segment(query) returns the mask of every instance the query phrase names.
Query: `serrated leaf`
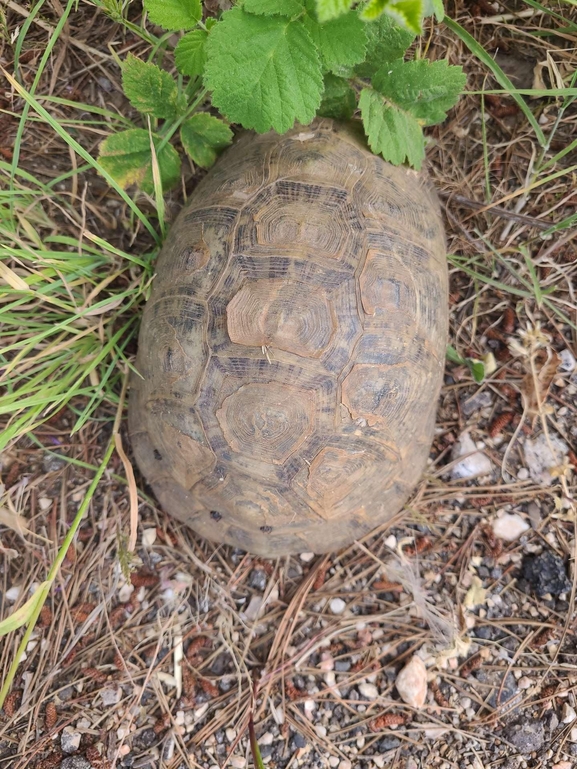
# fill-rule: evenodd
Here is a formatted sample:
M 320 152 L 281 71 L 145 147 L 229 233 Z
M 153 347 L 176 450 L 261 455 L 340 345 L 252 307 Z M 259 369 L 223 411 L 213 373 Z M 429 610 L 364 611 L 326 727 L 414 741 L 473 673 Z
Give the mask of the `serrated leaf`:
M 381 94 L 412 114 L 421 124 L 431 125 L 444 121 L 447 112 L 456 102 L 465 85 L 466 77 L 461 67 L 448 65 L 446 61 L 431 62 L 427 60 L 408 61 L 398 60 L 383 65 L 373 77 L 372 84 Z
M 303 9 L 303 0 L 244 0 L 242 7 L 247 12 L 259 15 L 272 16 L 280 15 L 290 18 L 295 16 L 301 13 Z
M 190 119 L 184 122 L 181 128 L 181 139 L 184 149 L 195 163 L 204 168 L 209 168 L 215 161 L 219 152 L 231 143 L 233 136 L 231 129 L 222 121 L 210 114 L 201 112 L 193 115 Z
M 193 30 L 182 37 L 177 44 L 175 51 L 175 62 L 178 69 L 182 74 L 192 77 L 200 76 L 203 72 L 206 61 L 206 42 L 209 34 L 203 30 Z
M 415 34 L 421 34 L 422 30 L 422 20 L 424 13 L 424 0 L 370 0 L 361 12 L 361 17 L 367 21 L 371 21 L 378 18 L 384 13 L 388 14 L 392 18 L 399 24 Z
M 170 31 L 177 31 L 189 29 L 195 26 L 202 17 L 202 9 L 201 0 L 144 0 L 144 7 L 148 14 L 149 18 L 153 23 Z
M 316 0 L 317 15 L 319 22 L 323 23 L 339 17 L 340 16 L 348 12 L 352 4 L 352 0 Z
M 122 66 L 122 85 L 125 94 L 134 108 L 144 114 L 149 114 L 159 118 L 171 118 L 175 116 L 177 109 L 178 90 L 176 84 L 171 75 L 154 64 L 145 62 L 129 54 Z
M 347 120 L 351 118 L 354 112 L 356 105 L 356 95 L 354 90 L 346 79 L 327 73 L 324 78 L 324 90 L 322 102 L 317 114 L 323 117 L 328 117 L 339 120 Z
M 282 17 L 268 17 L 249 14 L 237 7 L 224 13 L 222 19 L 210 33 L 207 43 L 207 62 L 205 70 L 205 84 L 212 92 L 212 102 L 229 120 L 262 133 L 272 128 L 281 134 L 290 129 L 296 121 L 306 125 L 312 120 L 321 102 L 322 86 L 322 73 L 319 55 L 310 35 L 300 21 L 292 21 Z
M 361 91 L 359 103 L 363 125 L 372 151 L 376 154 L 381 154 L 383 158 L 396 165 L 399 165 L 406 161 L 419 170 L 424 156 L 424 139 L 421 128 L 414 117 L 400 108 L 385 101 L 381 94 L 371 88 L 366 88 Z
M 111 135 L 100 146 L 99 161 L 103 168 L 124 188 L 136 184 L 145 192 L 152 194 L 154 190 L 152 170 L 152 156 L 149 133 L 144 129 L 135 128 Z M 172 145 L 167 143 L 160 150 L 161 137 L 153 135 L 162 184 L 164 190 L 168 189 L 178 182 L 180 175 L 180 157 Z
M 323 63 L 326 69 L 333 71 L 342 67 L 351 67 L 363 61 L 365 57 L 367 41 L 366 26 L 355 12 L 348 12 L 336 19 L 321 24 L 315 17 L 315 9 L 314 0 L 307 0 L 307 14 L 303 21 L 313 40 L 320 52 Z
M 384 61 L 391 61 L 403 57 L 404 53 L 411 45 L 415 38 L 414 34 L 394 23 L 390 17 L 383 14 L 377 20 L 366 23 L 367 44 L 365 61 L 354 69 L 359 77 L 371 77 L 380 67 Z

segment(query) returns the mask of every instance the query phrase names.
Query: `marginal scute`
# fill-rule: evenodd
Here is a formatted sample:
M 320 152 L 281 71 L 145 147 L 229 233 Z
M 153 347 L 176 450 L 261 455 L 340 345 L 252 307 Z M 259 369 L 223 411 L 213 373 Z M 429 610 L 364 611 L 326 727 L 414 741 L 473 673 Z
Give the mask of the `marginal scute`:
M 164 509 L 206 537 L 270 557 L 303 551 L 326 552 L 345 546 L 389 520 L 402 508 L 424 469 L 430 448 L 447 338 L 447 267 L 440 209 L 425 177 L 403 168 L 394 168 L 370 153 L 355 127 L 323 119 L 284 134 L 241 135 L 197 186 L 169 233 L 156 265 L 156 276 L 142 322 L 135 376 L 131 380 L 129 425 L 136 461 Z

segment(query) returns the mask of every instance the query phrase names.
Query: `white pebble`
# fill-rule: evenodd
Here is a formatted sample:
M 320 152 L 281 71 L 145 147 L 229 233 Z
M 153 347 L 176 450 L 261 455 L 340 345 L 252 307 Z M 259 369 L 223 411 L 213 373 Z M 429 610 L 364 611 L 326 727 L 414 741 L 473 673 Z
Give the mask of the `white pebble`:
M 526 676 L 524 676 L 519 679 L 518 684 L 519 689 L 526 690 L 530 688 L 533 684 L 534 683 L 532 679 Z
M 146 547 L 151 547 L 155 543 L 157 536 L 157 532 L 155 527 L 153 528 L 148 528 L 143 530 L 142 535 L 142 545 Z
M 62 730 L 61 737 L 61 748 L 64 753 L 73 753 L 77 751 L 80 745 L 81 733 L 76 731 L 71 726 L 67 726 Z
M 321 656 L 320 669 L 323 671 L 330 671 L 334 669 L 334 660 L 331 654 L 327 652 L 323 652 Z
M 272 744 L 274 739 L 274 738 L 273 734 L 269 731 L 267 731 L 260 737 L 258 741 L 260 746 L 268 746 Z
M 576 710 L 567 703 L 564 703 L 562 713 L 562 722 L 566 724 L 572 723 L 577 717 Z
M 325 726 L 319 724 L 315 726 L 315 731 L 317 735 L 318 736 L 322 738 L 322 737 L 326 737 L 327 733 L 327 730 Z
M 22 591 L 22 585 L 17 585 L 8 589 L 5 594 L 6 599 L 12 603 L 17 601 Z
M 416 654 L 405 666 L 397 676 L 395 684 L 398 692 L 404 702 L 415 708 L 422 708 L 425 702 L 427 691 L 427 673 L 426 668 L 423 662 Z
M 492 526 L 495 536 L 503 540 L 511 542 L 517 539 L 530 528 L 530 524 L 526 522 L 524 518 L 517 514 L 504 514 L 493 521 Z
M 529 477 L 529 470 L 525 467 L 521 467 L 517 472 L 517 478 L 520 480 L 527 480 Z
M 384 756 L 380 755 L 376 755 L 372 757 L 373 761 L 378 768 L 379 769 L 383 769 L 384 764 L 385 760 Z
M 385 546 L 392 550 L 396 550 L 397 546 L 397 539 L 395 535 L 390 535 L 384 542 Z
M 352 765 L 350 761 L 344 759 L 339 762 L 338 769 L 352 769 Z
M 313 552 L 306 552 L 300 554 L 300 558 L 303 562 L 308 563 L 314 559 L 315 555 Z
M 122 695 L 122 690 L 119 688 L 121 687 L 115 688 L 106 687 L 100 691 L 100 696 L 102 700 L 103 705 L 108 706 L 115 705 L 119 703 Z
M 304 701 L 304 707 L 305 711 L 311 712 L 315 710 L 316 708 L 316 704 L 314 700 L 310 699 Z
M 379 691 L 377 687 L 373 684 L 369 683 L 361 683 L 358 687 L 360 693 L 365 699 L 369 700 L 373 700 L 377 699 L 379 695 Z
M 345 610 L 346 606 L 345 601 L 340 598 L 335 598 L 330 601 L 330 610 L 332 614 L 337 615 L 341 614 Z
M 232 728 L 227 728 L 225 732 L 226 737 L 228 741 L 228 742 L 232 743 L 235 740 L 236 736 L 236 730 Z
M 463 432 L 459 438 L 453 449 L 452 458 L 454 460 L 464 457 L 466 457 L 454 465 L 451 471 L 451 475 L 453 479 L 460 479 L 486 475 L 492 472 L 492 464 L 490 459 L 483 453 L 477 450 L 476 446 L 468 432 Z
M 39 506 L 41 510 L 42 511 L 46 511 L 52 504 L 52 500 L 49 499 L 45 497 L 41 497 L 38 501 Z
M 329 765 L 334 769 L 339 765 L 340 761 L 340 759 L 336 756 L 330 756 L 328 760 Z
M 565 349 L 560 352 L 561 361 L 559 367 L 559 368 L 565 371 L 573 371 L 577 366 L 577 362 L 571 351 L 569 349 Z
M 230 759 L 230 764 L 236 769 L 243 769 L 246 765 L 246 758 L 239 756 L 232 756 Z
M 207 712 L 209 705 L 208 701 L 204 703 L 198 708 L 194 710 L 194 716 L 196 720 L 197 720 L 201 719 Z

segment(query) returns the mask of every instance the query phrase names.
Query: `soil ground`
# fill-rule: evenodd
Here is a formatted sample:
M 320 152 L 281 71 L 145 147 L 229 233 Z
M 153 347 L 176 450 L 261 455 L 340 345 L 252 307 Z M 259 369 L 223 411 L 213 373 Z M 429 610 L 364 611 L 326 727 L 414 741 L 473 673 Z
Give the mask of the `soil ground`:
M 129 503 L 123 464 L 115 454 L 100 484 L 24 654 L 0 720 L 0 767 L 40 769 L 242 767 L 249 765 L 248 720 L 252 708 L 263 761 L 267 767 L 502 769 L 553 767 L 567 769 L 577 765 L 577 704 L 575 452 L 577 441 L 577 249 L 574 228 L 542 238 L 544 230 L 576 211 L 575 149 L 552 168 L 566 172 L 538 186 L 531 175 L 542 154 L 527 120 L 509 96 L 470 93 L 431 136 L 427 162 L 443 202 L 451 261 L 451 342 L 463 355 L 496 363 L 479 385 L 466 365 L 448 363 L 429 468 L 402 516 L 360 543 L 330 556 L 303 555 L 272 561 L 206 542 L 161 513 L 140 478 L 137 559 L 127 579 L 118 558 L 129 529 Z M 93 477 L 111 433 L 116 406 L 105 402 L 79 432 L 70 435 L 81 397 L 2 455 L 2 506 L 23 516 L 26 530 L 0 526 L 2 617 L 21 606 L 31 585 L 42 581 Z M 546 87 L 575 67 L 577 12 L 567 4 L 550 5 L 561 21 L 525 4 L 479 2 L 447 8 L 523 88 Z M 121 92 L 115 54 L 137 53 L 144 44 L 89 3 L 81 3 L 55 51 L 40 91 L 68 100 L 50 108 L 61 120 L 83 119 L 79 102 L 130 112 Z M 82 209 L 86 228 L 134 255 L 151 250 L 148 236 L 132 224 L 126 206 L 93 172 L 83 171 L 61 184 Z M 27 123 L 21 165 L 47 181 L 69 170 L 77 161 L 46 125 Z M 423 38 L 430 54 L 465 66 L 469 91 L 497 88 L 485 69 L 442 24 Z M 527 99 L 544 132 L 556 127 L 549 155 L 569 145 L 576 135 L 577 111 L 570 106 L 557 124 L 560 102 L 550 97 Z M 426 664 L 428 684 L 424 707 L 406 705 L 395 688 L 397 674 L 416 653 Z M 22 76 L 29 86 L 46 39 L 46 26 L 57 21 L 61 3 L 52 0 L 28 33 Z M 23 104 L 5 85 L 2 94 L 0 150 L 9 158 Z M 1 677 L 6 676 L 23 631 L 1 638 Z M 23 23 L 28 9 L 13 1 L 5 5 L 8 35 Z M 482 472 L 473 480 L 454 455 L 460 441 Z M 78 127 L 78 139 L 93 154 L 105 131 Z M 65 235 L 71 222 L 55 208 L 50 213 Z M 169 218 L 182 205 L 182 191 L 168 199 Z M 539 292 L 548 289 L 566 320 L 560 318 Z M 2 66 L 9 68 L 12 52 L 8 36 L 3 43 Z M 189 193 L 196 179 L 189 169 L 182 186 Z

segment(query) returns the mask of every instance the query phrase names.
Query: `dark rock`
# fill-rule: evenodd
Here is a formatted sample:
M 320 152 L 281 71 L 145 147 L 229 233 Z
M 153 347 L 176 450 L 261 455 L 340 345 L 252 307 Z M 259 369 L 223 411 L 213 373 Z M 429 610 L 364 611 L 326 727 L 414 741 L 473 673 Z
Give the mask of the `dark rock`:
M 67 464 L 66 459 L 62 458 L 55 453 L 48 453 L 44 455 L 42 463 L 43 469 L 45 473 L 54 472 L 60 470 Z
M 249 575 L 248 582 L 249 587 L 257 590 L 264 593 L 267 583 L 267 577 L 266 572 L 262 569 L 256 568 L 258 569 L 252 569 Z
M 555 732 L 559 725 L 559 719 L 556 713 L 553 710 L 546 714 L 544 720 L 545 724 L 545 728 L 550 732 Z
M 350 660 L 335 660 L 334 667 L 335 672 L 347 672 L 351 669 L 351 664 Z
M 524 719 L 509 725 L 505 730 L 505 737 L 510 743 L 516 747 L 518 751 L 524 755 L 530 754 L 541 749 L 545 743 L 545 731 L 543 722 L 539 720 Z
M 210 668 L 211 672 L 216 676 L 221 676 L 228 670 L 230 661 L 230 655 L 227 653 L 222 653 L 217 656 L 213 662 Z
M 60 765 L 60 769 L 93 769 L 92 764 L 85 758 L 81 756 L 75 755 L 64 758 Z
M 153 728 L 148 728 L 135 735 L 134 740 L 134 745 L 140 750 L 146 749 L 152 747 L 158 741 L 158 737 L 155 732 Z
M 298 732 L 295 732 L 292 741 L 293 749 L 304 748 L 308 744 L 306 738 Z
M 481 669 L 474 675 L 480 683 L 490 688 L 488 700 L 489 705 L 493 708 L 498 708 L 508 703 L 508 713 L 513 713 L 517 708 L 512 709 L 517 699 L 520 704 L 522 698 L 519 692 L 515 678 L 511 673 L 507 674 L 505 681 L 503 682 L 504 671 L 500 670 L 487 670 Z M 487 695 L 487 690 L 481 689 L 485 698 Z
M 399 747 L 401 743 L 400 739 L 396 737 L 386 737 L 378 743 L 378 749 L 380 753 L 384 753 L 391 750 L 395 749 Z
M 265 745 L 260 747 L 260 753 L 262 758 L 265 758 L 272 754 L 275 747 L 274 745 Z
M 526 556 L 523 562 L 523 577 L 527 580 L 538 597 L 543 597 L 548 594 L 558 596 L 571 590 L 571 583 L 567 576 L 564 561 L 560 557 L 550 550 L 546 550 L 538 555 Z
M 127 769 L 132 769 L 134 765 L 135 759 L 135 758 L 132 754 L 128 754 L 121 759 L 120 765 L 121 767 L 125 767 Z

